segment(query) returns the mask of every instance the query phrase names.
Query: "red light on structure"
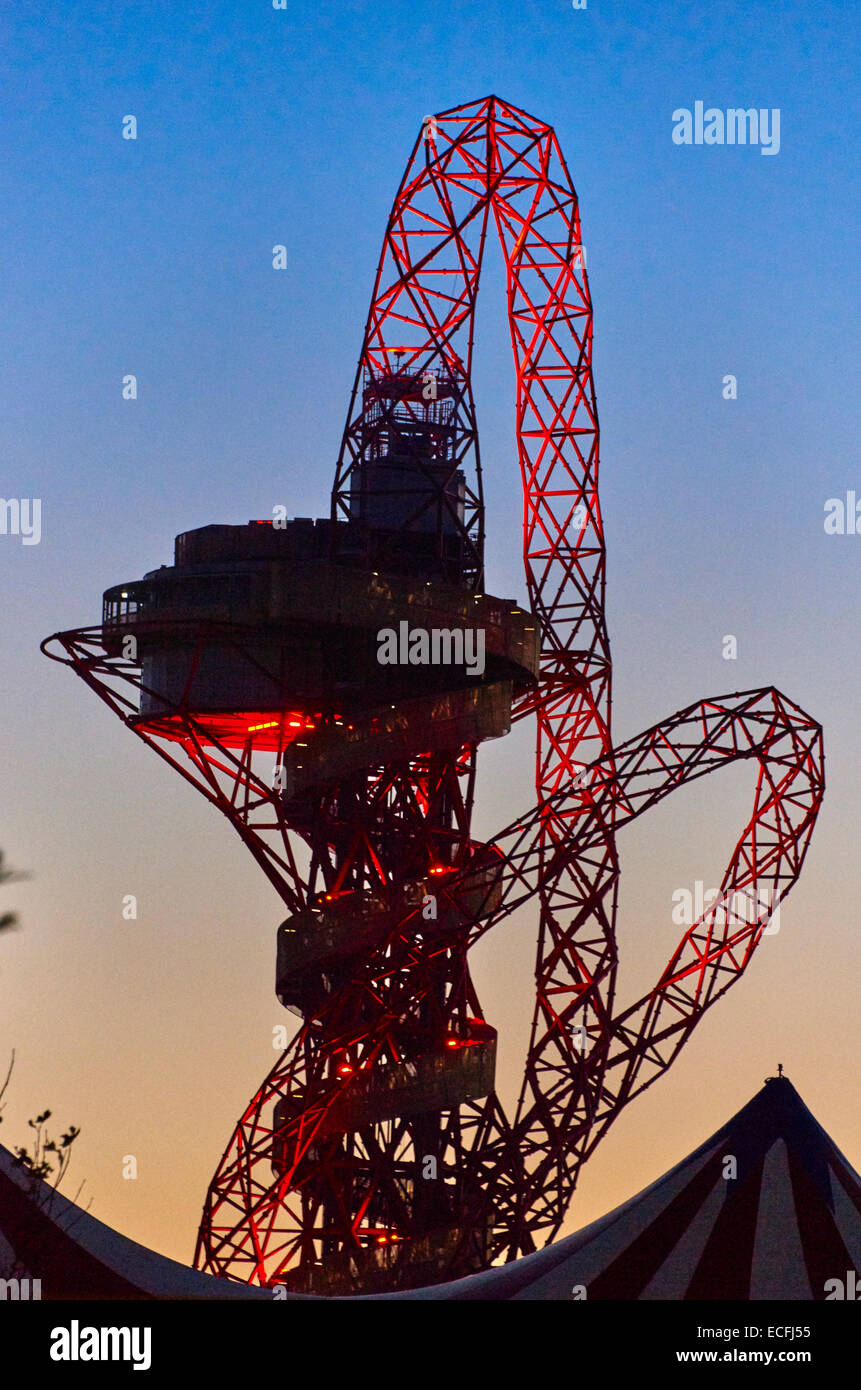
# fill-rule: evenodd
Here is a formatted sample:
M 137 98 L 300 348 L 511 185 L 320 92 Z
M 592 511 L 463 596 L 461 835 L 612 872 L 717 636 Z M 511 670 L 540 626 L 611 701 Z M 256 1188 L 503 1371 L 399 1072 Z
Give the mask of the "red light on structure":
M 446 1046 L 449 1048 L 456 1048 L 460 1046 L 460 1042 L 458 1038 L 450 1037 L 446 1039 Z
M 405 1238 L 396 1232 L 384 1232 L 376 1235 L 376 1244 L 380 1246 L 388 1244 L 400 1243 Z
M 343 1064 L 338 1067 L 338 1074 L 345 1076 L 353 1074 L 353 1067 L 348 1064 Z
M 247 710 L 215 713 L 199 712 L 195 715 L 195 738 L 202 746 L 213 745 L 228 749 L 243 748 L 252 733 L 255 751 L 282 752 L 284 745 L 293 741 L 299 731 L 314 731 L 317 725 L 311 720 L 306 718 L 298 711 L 284 712 L 273 718 L 271 710 Z M 134 716 L 134 727 L 144 735 L 172 741 L 186 741 L 189 736 L 186 714 L 178 710 L 150 717 Z

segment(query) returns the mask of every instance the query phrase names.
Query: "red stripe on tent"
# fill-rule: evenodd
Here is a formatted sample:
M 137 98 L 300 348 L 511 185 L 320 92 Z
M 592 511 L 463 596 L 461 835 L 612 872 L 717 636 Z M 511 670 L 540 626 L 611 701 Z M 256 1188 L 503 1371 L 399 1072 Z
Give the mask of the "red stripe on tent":
M 629 1300 L 638 1298 L 676 1246 L 721 1176 L 721 1155 L 716 1155 L 691 1180 L 662 1213 L 651 1222 L 611 1264 L 586 1286 L 589 1300 Z
M 752 1262 L 764 1161 L 762 1157 L 745 1178 L 729 1180 L 730 1186 L 725 1203 L 707 1243 L 685 1295 L 685 1300 L 747 1300 L 749 1296 Z

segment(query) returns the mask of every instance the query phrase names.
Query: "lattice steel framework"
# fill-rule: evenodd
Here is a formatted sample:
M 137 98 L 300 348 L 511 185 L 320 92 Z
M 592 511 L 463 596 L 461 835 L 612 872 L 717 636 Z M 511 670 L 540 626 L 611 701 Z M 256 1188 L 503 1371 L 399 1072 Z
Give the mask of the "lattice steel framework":
M 408 457 L 407 466 L 426 477 L 432 497 L 404 516 L 402 532 L 422 527 L 422 506 L 445 514 L 459 545 L 441 556 L 442 571 L 456 553 L 462 584 L 482 592 L 483 505 L 471 378 L 474 312 L 485 237 L 491 213 L 503 251 L 517 388 L 517 437 L 524 498 L 524 556 L 530 604 L 541 632 L 540 679 L 515 705 L 515 717 L 536 719 L 536 807 L 483 845 L 470 836 L 476 746 L 368 765 L 359 776 L 319 795 L 313 820 L 298 822 L 272 787 L 267 768 L 280 745 L 262 732 L 220 740 L 186 703 L 176 703 L 169 732 L 139 720 L 141 674 L 135 662 L 118 656 L 99 627 L 56 635 L 51 653 L 68 662 L 127 723 L 228 817 L 293 914 L 358 884 L 382 894 L 392 915 L 385 935 L 312 1011 L 243 1114 L 209 1189 L 198 1244 L 198 1266 L 253 1283 L 278 1283 L 299 1268 L 332 1269 L 332 1289 L 361 1288 L 379 1271 L 404 1284 L 444 1278 L 532 1250 L 559 1231 L 581 1166 L 626 1103 L 665 1071 L 703 1013 L 744 971 L 774 910 L 800 873 L 824 789 L 821 728 L 773 688 L 699 701 L 620 746 L 610 741 L 611 663 L 604 613 L 605 547 L 598 495 L 598 425 L 591 366 L 592 314 L 576 196 L 553 129 L 494 97 L 426 119 L 390 214 L 333 492 L 331 517 L 356 520 L 362 505 L 361 476 L 384 428 L 398 430 L 444 390 L 449 445 L 434 456 Z M 684 935 L 653 988 L 631 1007 L 616 1011 L 617 832 L 677 788 L 739 760 L 750 760 L 757 775 L 752 810 L 726 869 L 719 898 Z M 411 1036 L 436 1036 L 480 1063 L 488 1035 L 467 967 L 468 948 L 509 914 L 529 902 L 537 909 L 535 1005 L 521 1092 L 511 1115 L 492 1091 L 422 1116 L 384 1101 L 376 1077 L 383 1064 L 391 1088 L 406 1093 L 427 1059 L 409 1048 Z M 406 891 L 410 881 L 429 873 L 462 927 L 439 940 L 422 934 L 421 909 Z M 432 1157 L 440 1180 L 421 1182 L 420 1166 Z M 403 562 L 403 537 L 391 541 L 391 568 Z M 221 637 L 242 649 L 246 635 L 234 626 Z M 407 1273 L 401 1248 L 412 1240 L 418 1253 Z M 310 849 L 310 862 L 293 850 L 297 834 Z M 386 568 L 385 540 L 374 561 Z

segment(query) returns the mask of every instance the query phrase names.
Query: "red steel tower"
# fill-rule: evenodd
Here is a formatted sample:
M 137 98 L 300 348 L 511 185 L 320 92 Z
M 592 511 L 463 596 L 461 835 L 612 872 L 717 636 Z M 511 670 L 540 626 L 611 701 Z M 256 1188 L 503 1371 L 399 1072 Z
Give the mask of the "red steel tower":
M 591 366 L 592 314 L 576 196 L 553 129 L 493 96 L 425 119 L 389 217 L 327 520 L 206 527 L 177 537 L 175 563 L 105 592 L 102 626 L 57 634 L 43 646 L 78 672 L 130 727 L 226 815 L 282 898 L 288 915 L 277 931 L 276 994 L 299 1021 L 294 1039 L 241 1116 L 206 1196 L 196 1264 L 236 1279 L 324 1294 L 411 1287 L 450 1278 L 535 1249 L 559 1230 L 581 1166 L 624 1105 L 667 1068 L 701 1015 L 744 971 L 777 902 L 797 880 L 824 790 L 821 728 L 773 688 L 699 701 L 619 747 L 610 741 L 610 650 L 604 615 L 605 549 L 598 494 L 598 425 Z M 684 935 L 652 990 L 629 1009 L 615 1011 L 617 831 L 676 788 L 742 758 L 757 770 L 753 807 L 725 872 L 720 897 Z M 528 611 L 484 593 L 481 467 L 471 381 L 473 315 L 490 215 L 502 246 L 517 387 L 517 445 L 523 488 Z M 469 947 L 524 902 L 534 903 L 537 934 L 534 1014 L 520 1097 L 509 1115 L 494 1091 L 496 1031 L 484 1018 L 468 967 Z M 536 806 L 486 843 L 471 834 L 477 746 L 527 716 L 536 721 Z

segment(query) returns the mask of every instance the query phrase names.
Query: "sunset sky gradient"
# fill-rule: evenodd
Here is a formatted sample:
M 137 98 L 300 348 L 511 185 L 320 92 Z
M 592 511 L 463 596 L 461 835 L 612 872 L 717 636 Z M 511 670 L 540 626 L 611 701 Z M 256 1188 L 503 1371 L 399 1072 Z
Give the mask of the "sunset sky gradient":
M 172 1257 L 190 1262 L 205 1189 L 240 1112 L 273 1062 L 272 1028 L 291 1020 L 274 999 L 275 934 L 281 905 L 229 826 L 75 679 L 38 652 L 49 632 L 99 622 L 102 589 L 171 561 L 174 534 L 212 522 L 240 523 L 285 504 L 291 516 L 325 515 L 386 216 L 423 116 L 494 93 L 554 126 L 578 191 L 592 297 L 617 741 L 698 698 L 773 684 L 824 725 L 828 784 L 803 877 L 741 982 L 706 1016 L 673 1069 L 621 1116 L 586 1168 L 565 1229 L 574 1230 L 648 1184 L 731 1116 L 781 1063 L 803 1099 L 855 1166 L 861 1165 L 859 965 L 861 644 L 858 637 L 861 536 L 825 534 L 825 501 L 861 488 L 852 389 L 857 367 L 857 44 L 852 6 L 764 0 L 716 4 L 479 0 L 418 5 L 386 0 L 292 0 L 284 12 L 266 4 L 92 4 L 51 13 L 24 0 L 4 18 L 3 241 L 9 274 L 3 304 L 0 495 L 43 499 L 40 544 L 0 534 L 3 757 L 0 846 L 30 880 L 4 889 L 0 911 L 17 910 L 21 928 L 0 938 L 0 1071 L 17 1052 L 0 1138 L 8 1146 L 28 1141 L 27 1118 L 50 1106 L 58 1128 L 81 1125 L 67 1185 L 102 1221 Z M 672 893 L 717 884 L 753 801 L 753 772 L 737 766 L 682 790 L 621 836 L 621 990 L 634 998 L 656 977 L 677 940 Z M 489 241 L 477 314 L 476 396 L 486 477 L 488 592 L 524 600 L 511 360 L 499 249 Z M 532 1003 L 533 916 L 521 912 L 483 940 L 470 958 L 487 1019 L 500 1031 L 499 1083 L 504 1101 L 516 1094 Z M 523 725 L 479 753 L 478 834 L 490 835 L 532 804 L 533 729 Z M 781 151 L 673 144 L 672 112 L 697 102 L 781 110 Z M 138 376 L 138 400 L 121 399 L 125 374 Z M 271 247 L 287 245 L 287 270 L 273 271 Z M 120 138 L 126 113 L 138 117 L 137 141 Z M 138 897 L 138 921 L 122 919 L 124 895 Z M 738 400 L 722 399 L 725 374 L 738 376 Z M 738 637 L 738 660 L 722 659 L 724 635 Z M 122 1179 L 127 1154 L 138 1157 L 138 1180 Z

